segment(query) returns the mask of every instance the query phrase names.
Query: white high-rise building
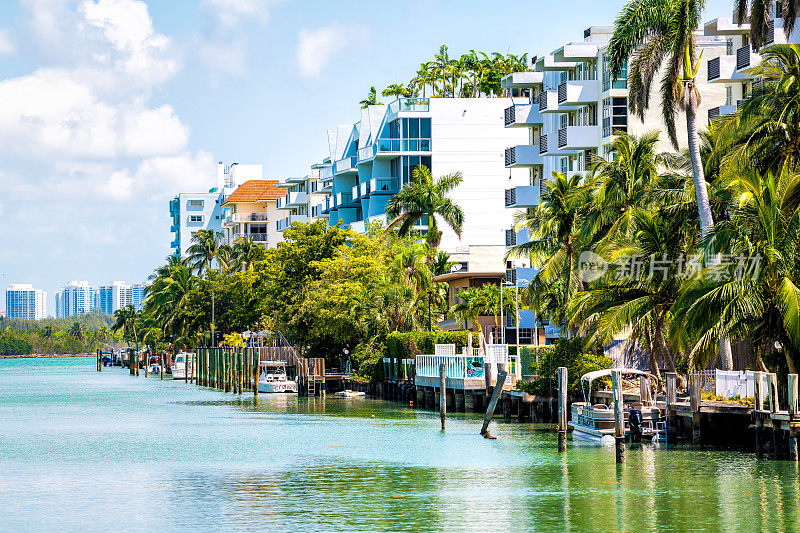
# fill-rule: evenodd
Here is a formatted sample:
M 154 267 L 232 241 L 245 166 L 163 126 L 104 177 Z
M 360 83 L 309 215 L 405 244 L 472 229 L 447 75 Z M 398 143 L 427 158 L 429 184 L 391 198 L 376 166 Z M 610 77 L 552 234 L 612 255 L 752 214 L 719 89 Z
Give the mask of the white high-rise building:
M 56 316 L 59 318 L 65 318 L 73 315 L 90 313 L 96 309 L 99 305 L 99 299 L 95 287 L 89 285 L 88 281 L 79 281 L 71 281 L 57 293 L 55 297 L 56 305 Z
M 130 285 L 122 281 L 114 281 L 110 285 L 100 286 L 98 290 L 98 308 L 100 312 L 111 315 L 119 309 L 132 305 L 138 312 L 142 309 L 145 296 L 146 284 L 136 284 Z
M 463 181 L 449 196 L 466 213 L 460 238 L 441 220 L 438 225 L 443 234 L 440 247 L 465 271 L 500 271 L 504 269 L 505 237 L 504 229 L 511 225 L 513 214 L 504 209 L 503 196 L 505 187 L 528 184 L 527 169 L 506 169 L 504 163 L 504 151 L 507 146 L 526 143 L 528 138 L 526 130 L 504 128 L 503 110 L 514 102 L 507 98 L 401 98 L 388 105 L 369 106 L 361 111 L 361 120 L 355 124 L 342 126 L 328 132 L 329 164 L 320 164 L 317 193 L 329 193 L 319 214 L 328 216 L 330 225 L 342 224 L 363 232 L 367 221 L 387 222 L 386 209 L 389 198 L 412 181 L 412 172 L 419 164 L 428 167 L 435 178 L 455 172 L 462 173 Z M 419 229 L 425 232 L 428 223 L 422 219 Z
M 39 289 L 35 289 L 31 284 L 10 284 L 6 291 L 6 316 L 10 318 L 16 318 L 38 320 L 46 318 L 46 292 Z
M 526 141 L 505 149 L 505 168 L 528 170 L 528 182 L 505 190 L 505 206 L 511 210 L 532 208 L 539 204 L 542 180 L 548 180 L 554 171 L 570 175 L 587 173 L 597 157 L 609 158 L 615 131 L 639 135 L 657 130 L 662 132 L 657 149 L 664 151 L 673 150 L 664 125 L 658 95 L 661 73 L 653 83 L 650 107 L 643 121 L 629 113 L 628 104 L 627 71 L 624 67 L 618 80 L 611 79 L 608 48 L 613 31 L 612 26 L 592 26 L 584 31 L 584 40 L 568 43 L 537 60 L 534 71 L 510 74 L 502 80 L 502 86 L 516 95 L 512 104 L 503 111 L 506 129 L 526 132 Z M 725 92 L 721 86 L 705 83 L 708 61 L 726 55 L 726 43 L 723 39 L 697 34 L 697 44 L 704 57 L 696 77 L 702 97 L 698 117 L 703 116 L 725 100 Z M 506 245 L 511 247 L 528 241 L 527 230 L 516 231 L 510 224 L 506 232 Z M 682 148 L 686 146 L 687 130 L 685 119 L 676 121 L 678 140 Z
M 735 17 L 722 17 L 714 19 L 704 25 L 704 35 L 725 39 L 725 54 L 717 57 L 707 58 L 707 82 L 724 87 L 725 94 L 724 102 L 708 110 L 708 119 L 712 120 L 717 117 L 731 114 L 737 111 L 740 103 L 759 81 L 751 75 L 751 70 L 761 63 L 760 51 L 773 44 L 800 44 L 800 25 L 796 25 L 790 34 L 786 35 L 784 20 L 781 15 L 782 4 L 774 1 L 768 14 L 768 33 L 763 47 L 754 50 L 750 35 L 750 24 L 744 21 L 741 25 Z

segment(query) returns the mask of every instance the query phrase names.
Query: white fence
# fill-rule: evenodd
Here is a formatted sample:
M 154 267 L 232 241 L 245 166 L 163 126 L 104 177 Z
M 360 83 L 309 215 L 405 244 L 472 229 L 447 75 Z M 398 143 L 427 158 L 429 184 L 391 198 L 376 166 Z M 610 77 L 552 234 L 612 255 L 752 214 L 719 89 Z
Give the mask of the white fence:
M 472 378 L 483 378 L 484 374 L 483 365 L 484 361 L 483 357 L 479 357 L 463 355 L 448 355 L 444 356 L 434 355 L 416 355 L 416 375 L 420 377 L 440 377 L 439 368 L 440 364 L 444 364 L 446 377 L 459 379 Z
M 732 398 L 737 396 L 741 398 L 750 397 L 754 397 L 754 373 L 751 371 L 734 371 L 712 370 L 704 370 L 706 371 L 692 373 L 690 379 L 701 379 L 701 391 L 707 393 L 726 398 Z

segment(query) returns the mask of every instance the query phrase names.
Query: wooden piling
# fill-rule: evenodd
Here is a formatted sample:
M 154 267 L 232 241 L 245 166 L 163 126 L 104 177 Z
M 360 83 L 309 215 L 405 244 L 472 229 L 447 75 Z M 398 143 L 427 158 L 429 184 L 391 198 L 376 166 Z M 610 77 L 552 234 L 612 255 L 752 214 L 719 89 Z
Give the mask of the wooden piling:
M 446 367 L 444 363 L 439 364 L 440 384 L 440 400 L 439 405 L 440 411 L 441 429 L 445 431 L 446 405 Z
M 787 408 L 790 420 L 791 421 L 798 412 L 798 374 L 789 374 L 787 378 L 787 392 L 788 406 Z
M 566 452 L 567 420 L 567 367 L 559 367 L 558 372 L 558 452 Z
M 486 413 L 480 434 L 483 436 L 487 436 L 488 432 L 488 427 L 494 415 L 495 408 L 502 393 L 504 383 L 507 376 L 507 371 L 503 368 L 499 373 L 491 397 Z
M 620 370 L 612 370 L 611 376 L 612 378 L 612 393 L 614 409 L 615 431 L 615 439 L 616 463 L 625 463 L 625 441 L 624 418 L 623 393 L 622 388 L 622 378 Z
M 258 396 L 258 383 L 260 375 L 260 355 L 257 349 L 252 348 L 253 356 L 253 392 L 254 398 Z
M 779 410 L 779 403 L 777 385 L 777 376 L 773 373 L 769 373 L 768 376 L 769 406 L 770 412 L 774 413 Z
M 488 397 L 490 396 L 490 391 L 492 386 L 491 379 L 492 372 L 491 371 L 491 363 L 484 363 L 485 390 L 485 396 Z
M 97 369 L 96 367 L 97 372 L 101 372 L 101 350 L 98 349 L 96 353 L 96 361 Z
M 692 418 L 692 439 L 694 444 L 700 444 L 701 440 L 701 417 L 700 413 L 701 399 L 701 379 L 700 374 L 694 374 L 690 384 L 690 407 Z
M 666 401 L 667 405 L 672 405 L 676 403 L 677 399 L 677 373 L 670 372 L 665 374 L 666 380 Z
M 649 379 L 645 376 L 639 376 L 640 399 L 644 406 L 651 400 L 651 393 L 649 383 Z

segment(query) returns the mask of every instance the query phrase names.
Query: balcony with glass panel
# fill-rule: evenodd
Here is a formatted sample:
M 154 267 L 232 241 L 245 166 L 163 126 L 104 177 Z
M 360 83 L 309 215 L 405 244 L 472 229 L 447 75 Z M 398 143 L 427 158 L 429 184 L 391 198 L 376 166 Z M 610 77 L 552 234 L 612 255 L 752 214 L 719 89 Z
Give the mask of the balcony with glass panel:
M 291 215 L 283 219 L 277 221 L 277 231 L 282 232 L 287 229 L 291 227 L 293 223 L 306 223 L 309 217 L 306 215 L 302 215 L 294 214 L 296 215 Z
M 335 175 L 340 175 L 350 173 L 357 173 L 357 156 L 352 156 L 350 157 L 346 157 L 340 160 L 336 161 L 334 167 L 334 171 Z
M 384 155 L 394 156 L 401 153 L 427 153 L 431 152 L 431 145 L 432 143 L 430 138 L 422 138 L 418 139 L 379 139 L 376 143 L 376 157 Z
M 390 195 L 399 191 L 399 178 L 389 177 L 375 177 L 370 180 L 370 195 Z

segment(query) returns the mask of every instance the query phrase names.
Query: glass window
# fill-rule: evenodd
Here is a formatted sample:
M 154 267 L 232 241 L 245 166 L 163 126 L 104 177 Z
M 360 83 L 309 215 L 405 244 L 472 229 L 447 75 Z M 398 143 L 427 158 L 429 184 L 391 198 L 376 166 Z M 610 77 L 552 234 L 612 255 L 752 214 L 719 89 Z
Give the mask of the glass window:
M 200 199 L 191 199 L 193 200 L 188 200 L 188 207 L 191 208 L 203 208 L 204 206 L 204 200 Z
M 189 223 L 202 223 L 203 221 L 203 215 L 190 215 L 189 218 Z
M 420 121 L 420 138 L 431 138 L 431 118 L 421 118 Z

